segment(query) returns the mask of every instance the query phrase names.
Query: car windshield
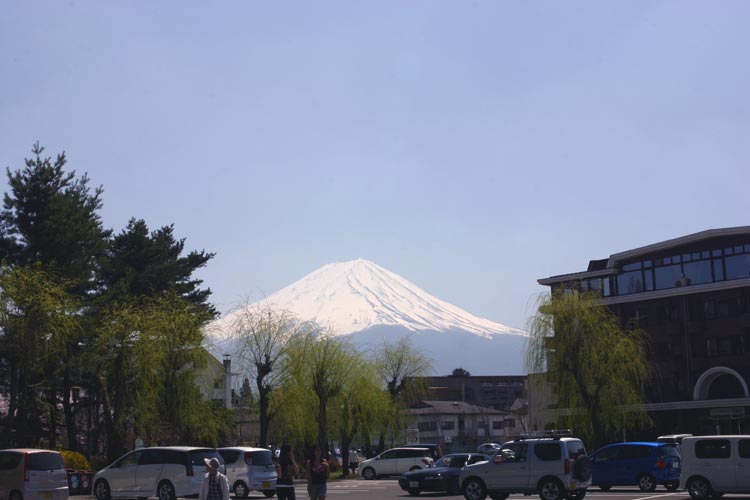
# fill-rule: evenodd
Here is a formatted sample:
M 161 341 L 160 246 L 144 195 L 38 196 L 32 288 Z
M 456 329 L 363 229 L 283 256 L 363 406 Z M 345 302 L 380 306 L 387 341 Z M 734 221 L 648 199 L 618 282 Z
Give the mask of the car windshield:
M 245 458 L 247 465 L 270 465 L 273 463 L 272 458 L 272 454 L 270 450 L 262 450 L 260 451 L 254 451 L 246 453 Z
M 48 453 L 41 452 L 37 453 L 29 453 L 29 469 L 41 471 L 45 470 L 55 470 L 64 469 L 63 461 L 61 455 L 58 453 Z

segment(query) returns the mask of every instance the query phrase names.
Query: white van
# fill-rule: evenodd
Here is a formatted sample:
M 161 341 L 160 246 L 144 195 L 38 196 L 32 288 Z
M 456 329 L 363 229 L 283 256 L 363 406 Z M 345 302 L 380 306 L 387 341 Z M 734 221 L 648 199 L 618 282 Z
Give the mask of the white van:
M 67 474 L 62 457 L 59 452 L 55 451 L 35 449 L 7 449 L 0 451 L 0 500 L 67 500 L 69 496 Z
M 717 435 L 713 436 L 703 436 L 685 437 L 682 441 L 680 452 L 682 459 L 682 466 L 680 480 L 681 488 L 686 489 L 692 498 L 696 500 L 705 500 L 712 496 L 717 497 L 725 493 L 750 493 L 750 435 Z
M 237 498 L 246 498 L 250 491 L 261 491 L 266 498 L 274 497 L 276 486 L 277 475 L 273 459 L 273 454 L 269 449 L 252 447 L 228 447 L 217 449 L 225 463 L 227 476 L 230 488 Z

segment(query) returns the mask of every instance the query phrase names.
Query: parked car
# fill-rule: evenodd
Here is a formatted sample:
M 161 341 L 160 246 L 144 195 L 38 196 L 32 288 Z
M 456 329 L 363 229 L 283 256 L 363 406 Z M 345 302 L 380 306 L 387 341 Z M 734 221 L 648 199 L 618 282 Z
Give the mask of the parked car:
M 459 453 L 445 455 L 435 462 L 433 467 L 407 472 L 399 476 L 399 487 L 411 495 L 417 495 L 422 491 L 444 491 L 452 493 L 461 493 L 458 479 L 461 469 L 467 465 L 490 460 L 490 455 L 475 453 Z
M 109 500 L 113 498 L 134 498 L 157 497 L 161 500 L 174 500 L 178 497 L 197 496 L 206 470 L 204 459 L 217 458 L 222 465 L 220 469 L 224 472 L 223 459 L 216 449 L 196 447 L 176 446 L 172 447 L 155 447 L 139 449 L 126 454 L 110 465 L 99 471 L 94 477 L 94 494 L 98 500 Z
M 430 455 L 430 450 L 426 448 L 400 447 L 387 450 L 373 458 L 363 461 L 360 465 L 361 476 L 366 479 L 374 479 L 381 476 L 399 475 L 408 471 L 422 469 L 432 466 L 434 461 Z
M 265 448 L 243 447 L 230 447 L 217 450 L 224 460 L 228 481 L 231 489 L 237 498 L 246 498 L 250 491 L 260 491 L 267 497 L 272 497 L 275 493 L 277 475 L 271 451 Z
M 750 435 L 717 435 L 709 436 L 684 437 L 681 445 L 682 465 L 680 484 L 690 495 L 694 500 L 705 500 L 711 497 L 717 498 L 726 493 L 750 493 L 750 439 Z
M 637 485 L 641 491 L 648 492 L 654 491 L 658 485 L 664 485 L 667 490 L 674 491 L 679 487 L 680 468 L 681 464 L 680 455 L 675 445 L 655 442 L 624 442 L 610 445 L 601 448 L 591 455 L 592 477 L 592 485 L 597 486 L 605 492 L 613 486 L 628 485 Z
M 61 454 L 56 451 L 33 449 L 6 449 L 0 451 L 0 500 L 67 500 L 69 496 L 67 474 Z
M 430 451 L 430 455 L 435 461 L 442 457 L 443 455 L 441 447 L 437 444 L 425 443 L 417 443 L 415 444 L 409 444 L 401 446 L 403 448 L 426 448 Z
M 486 454 L 491 456 L 495 454 L 501 447 L 501 445 L 497 443 L 484 443 L 478 447 L 478 452 Z
M 582 441 L 574 437 L 568 437 L 564 434 L 549 433 L 550 437 L 529 439 L 525 438 L 505 443 L 489 462 L 482 462 L 468 466 L 460 471 L 459 481 L 466 500 L 484 500 L 488 495 L 494 500 L 505 500 L 510 493 L 539 494 L 541 500 L 582 500 L 591 482 L 591 464 Z

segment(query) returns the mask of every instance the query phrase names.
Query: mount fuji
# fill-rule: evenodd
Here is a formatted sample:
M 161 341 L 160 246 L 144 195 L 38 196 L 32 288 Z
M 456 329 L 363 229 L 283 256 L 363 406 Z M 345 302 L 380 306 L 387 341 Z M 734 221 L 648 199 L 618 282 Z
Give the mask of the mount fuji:
M 409 337 L 414 347 L 431 359 L 434 372 L 438 375 L 447 375 L 455 368 L 461 367 L 476 375 L 516 375 L 525 373 L 523 360 L 527 337 L 524 332 L 474 315 L 426 292 L 402 277 L 364 259 L 327 264 L 255 304 L 246 307 L 267 307 L 290 312 L 301 320 L 313 321 L 326 328 L 334 335 L 347 335 L 355 345 L 365 349 L 376 347 L 385 340 L 394 341 L 405 336 Z M 230 328 L 243 308 L 237 308 L 206 327 L 208 349 L 217 356 L 233 351 L 229 342 Z

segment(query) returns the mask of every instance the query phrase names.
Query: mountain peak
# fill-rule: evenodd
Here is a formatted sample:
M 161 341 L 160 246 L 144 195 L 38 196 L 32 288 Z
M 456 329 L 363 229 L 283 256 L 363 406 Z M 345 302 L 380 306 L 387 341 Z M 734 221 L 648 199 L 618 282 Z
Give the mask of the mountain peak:
M 414 332 L 423 331 L 464 331 L 488 338 L 498 334 L 526 335 L 522 331 L 479 317 L 433 296 L 400 276 L 385 269 L 366 259 L 359 258 L 354 260 L 326 264 L 301 279 L 274 293 L 260 302 L 266 306 L 290 311 L 302 320 L 312 320 L 325 327 L 331 327 L 333 334 L 347 334 L 382 326 L 398 326 Z M 238 311 L 230 313 L 220 321 L 226 325 Z

